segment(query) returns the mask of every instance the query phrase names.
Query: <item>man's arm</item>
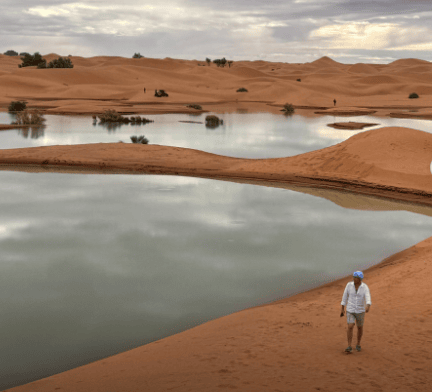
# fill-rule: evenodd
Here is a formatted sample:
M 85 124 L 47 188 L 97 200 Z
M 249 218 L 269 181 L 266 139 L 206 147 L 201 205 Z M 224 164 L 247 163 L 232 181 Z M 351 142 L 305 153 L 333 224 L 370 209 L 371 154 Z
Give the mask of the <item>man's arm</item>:
M 370 312 L 369 311 L 371 304 L 371 297 L 370 292 L 368 286 L 365 291 L 366 308 L 366 312 Z
M 348 296 L 348 283 L 344 291 L 341 304 L 341 318 L 344 314 L 344 309 L 347 302 Z

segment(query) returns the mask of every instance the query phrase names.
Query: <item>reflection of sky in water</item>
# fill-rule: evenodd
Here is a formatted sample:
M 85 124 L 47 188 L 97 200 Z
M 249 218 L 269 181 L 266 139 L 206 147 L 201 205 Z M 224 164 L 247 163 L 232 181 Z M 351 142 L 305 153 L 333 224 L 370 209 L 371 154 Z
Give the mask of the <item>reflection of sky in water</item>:
M 432 122 L 425 120 L 382 118 L 367 116 L 344 117 L 332 116 L 324 116 L 310 119 L 299 115 L 288 116 L 265 113 L 240 114 L 235 112 L 217 115 L 224 119 L 224 124 L 215 129 L 206 128 L 204 124 L 182 123 L 178 121 L 204 121 L 206 114 L 198 115 L 177 114 L 163 115 L 144 115 L 156 122 L 143 125 L 122 125 L 111 129 L 101 125 L 94 125 L 91 116 L 60 116 L 46 115 L 46 127 L 41 131 L 9 130 L 0 132 L 0 149 L 63 144 L 130 142 L 130 136 L 144 134 L 152 144 L 156 144 L 192 148 L 224 155 L 249 158 L 270 158 L 296 155 L 336 144 L 360 132 L 384 126 L 402 126 L 432 132 Z M 366 122 L 381 124 L 359 131 L 338 130 L 328 127 L 328 123 L 349 121 Z M 11 123 L 11 115 L 4 112 L 0 114 L 0 123 Z
M 371 212 L 344 209 L 324 199 L 281 189 L 193 178 L 168 176 L 82 175 L 47 173 L 0 172 L 0 329 L 7 338 L 0 341 L 0 366 L 4 383 L 19 379 L 21 383 L 89 362 L 181 331 L 208 320 L 296 293 L 367 267 L 430 236 L 431 217 L 400 211 Z M 23 372 L 14 376 L 18 368 Z

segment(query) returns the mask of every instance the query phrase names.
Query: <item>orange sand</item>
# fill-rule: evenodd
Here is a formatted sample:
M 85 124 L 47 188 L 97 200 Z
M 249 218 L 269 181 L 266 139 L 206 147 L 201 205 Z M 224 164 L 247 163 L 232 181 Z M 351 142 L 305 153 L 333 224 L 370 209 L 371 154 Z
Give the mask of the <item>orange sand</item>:
M 203 110 L 220 112 L 240 109 L 252 111 L 264 111 L 279 113 L 284 103 L 291 103 L 298 108 L 308 108 L 338 114 L 341 109 L 360 114 L 372 113 L 378 109 L 385 110 L 387 115 L 397 109 L 411 108 L 416 109 L 423 108 L 422 115 L 432 115 L 432 63 L 415 59 L 397 60 L 387 65 L 377 64 L 342 64 L 326 57 L 304 64 L 271 63 L 263 61 L 237 61 L 230 67 L 219 68 L 213 63 L 208 67 L 204 61 L 174 59 L 130 58 L 102 56 L 87 58 L 71 56 L 74 69 L 39 69 L 35 67 L 17 68 L 21 58 L 0 55 L 0 107 L 5 111 L 12 100 L 28 100 L 28 107 L 37 107 L 48 113 L 90 114 L 99 113 L 107 109 L 115 109 L 123 113 L 194 113 L 194 109 L 186 108 L 186 104 L 195 103 L 202 105 Z M 154 97 L 154 89 L 164 89 L 170 97 L 158 98 Z M 59 56 L 53 53 L 42 57 L 50 61 Z M 413 99 L 407 98 L 411 92 L 416 92 L 421 98 Z M 239 87 L 247 88 L 248 92 L 236 93 Z M 333 104 L 333 99 L 337 100 L 336 109 Z
M 432 380 L 432 303 L 428 276 L 432 274 L 432 237 L 364 271 L 365 280 L 371 291 L 373 304 L 366 318 L 361 352 L 346 356 L 346 318 L 340 318 L 340 303 L 344 287 L 351 277 L 344 278 L 292 297 L 225 316 L 180 333 L 120 354 L 10 390 L 16 392 L 75 391 L 217 391 L 231 389 L 242 391 L 392 391 L 427 391 Z M 191 61 L 99 57 L 88 59 L 72 57 L 76 68 L 69 70 L 17 69 L 17 59 L 0 56 L 1 102 L 4 106 L 12 99 L 28 99 L 30 105 L 45 107 L 48 113 L 89 113 L 108 108 L 114 108 L 142 113 L 183 110 L 186 103 L 200 103 L 205 110 L 232 110 L 236 109 L 278 111 L 286 101 L 305 107 L 334 110 L 332 101 L 335 96 L 342 109 L 363 111 L 372 107 L 387 110 L 421 104 L 425 108 L 432 107 L 430 80 L 431 64 L 420 60 L 399 60 L 386 66 L 366 64 L 342 65 L 326 57 L 309 64 L 292 64 L 256 62 L 238 62 L 231 68 L 202 67 Z M 195 150 L 154 145 L 140 145 L 119 143 L 27 148 L 0 151 L 0 169 L 6 170 L 114 173 L 148 173 L 189 175 L 288 188 L 325 197 L 347 207 L 353 203 L 352 194 L 362 200 L 362 208 L 392 209 L 398 208 L 432 215 L 432 176 L 430 172 L 432 134 L 407 128 L 387 127 L 360 133 L 335 146 L 293 157 L 255 160 L 224 157 Z M 150 92 L 156 88 L 165 90 L 171 95 L 161 104 Z M 406 96 L 415 90 L 421 99 L 409 100 Z M 246 87 L 250 93 L 234 93 L 238 87 Z M 137 89 L 138 84 L 147 88 L 147 96 Z M 369 196 L 390 198 L 372 200 Z M 418 206 L 406 202 L 422 203 Z

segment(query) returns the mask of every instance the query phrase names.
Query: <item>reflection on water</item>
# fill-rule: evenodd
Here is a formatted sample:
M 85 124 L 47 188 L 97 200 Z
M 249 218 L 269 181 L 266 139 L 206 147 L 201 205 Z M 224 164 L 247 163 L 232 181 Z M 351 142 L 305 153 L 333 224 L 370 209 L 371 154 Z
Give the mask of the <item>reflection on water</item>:
M 44 126 L 30 126 L 28 127 L 18 128 L 17 131 L 18 135 L 20 135 L 25 138 L 28 138 L 30 135 L 30 138 L 35 139 L 39 138 L 44 136 Z
M 184 177 L 132 175 L 105 175 L 4 172 L 0 174 L 0 315 L 0 331 L 9 338 L 0 340 L 1 389 L 24 383 L 81 365 L 179 332 L 209 320 L 246 308 L 286 297 L 363 269 L 430 236 L 431 217 L 403 211 L 364 211 L 342 208 L 324 198 L 286 189 Z M 333 192 L 329 199 L 345 203 L 346 195 L 339 198 Z
M 155 144 L 191 148 L 222 155 L 247 158 L 271 158 L 291 156 L 327 147 L 338 143 L 358 133 L 385 126 L 404 126 L 432 133 L 432 122 L 425 120 L 378 118 L 370 116 L 357 116 L 349 119 L 345 117 L 339 119 L 335 116 L 307 117 L 298 114 L 288 115 L 265 113 L 244 113 L 241 109 L 236 113 L 217 114 L 224 122 L 216 128 L 205 127 L 206 114 L 186 114 L 146 115 L 153 123 L 137 125 L 127 124 L 95 124 L 90 116 L 70 116 L 46 115 L 46 127 L 43 133 L 34 133 L 32 138 L 18 129 L 0 131 L 0 148 L 4 149 L 36 146 L 93 143 L 115 143 L 119 141 L 130 142 L 130 136 L 138 133 L 143 135 L 148 139 L 150 144 Z M 362 130 L 343 130 L 327 127 L 328 123 L 351 120 L 363 122 L 379 123 L 380 125 Z M 4 112 L 0 114 L 0 123 L 11 123 L 11 116 Z M 202 124 L 190 123 L 191 121 L 202 122 Z

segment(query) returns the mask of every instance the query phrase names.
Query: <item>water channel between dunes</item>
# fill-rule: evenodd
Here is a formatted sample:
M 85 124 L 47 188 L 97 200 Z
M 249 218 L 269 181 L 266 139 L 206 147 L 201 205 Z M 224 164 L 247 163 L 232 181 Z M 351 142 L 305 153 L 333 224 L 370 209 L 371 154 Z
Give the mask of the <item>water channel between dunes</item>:
M 335 192 L 328 192 L 330 202 L 322 189 L 320 198 L 301 191 L 196 178 L 170 176 L 33 173 L 0 171 L 0 329 L 7 338 L 0 341 L 0 390 L 29 382 L 163 338 L 215 318 L 301 292 L 375 264 L 384 258 L 431 236 L 432 209 Z M 240 156 L 250 151 L 259 158 L 271 151 L 272 156 L 288 156 L 339 142 L 316 129 L 302 136 L 300 130 L 287 140 L 281 136 L 282 126 L 270 127 L 273 140 L 258 127 L 252 128 L 249 138 L 245 129 L 236 133 L 227 120 L 225 129 L 207 130 L 203 124 L 187 124 L 204 127 L 198 131 L 160 131 L 149 132 L 151 123 L 134 133 L 115 130 L 115 141 L 127 139 L 129 134 L 145 134 L 151 141 L 160 133 L 179 140 L 187 133 L 194 132 L 195 148 L 206 150 L 203 145 L 218 146 L 225 155 Z M 25 138 L 15 130 L 0 133 L 0 140 L 20 140 L 30 144 L 48 138 L 56 144 L 71 144 L 73 140 L 54 138 L 48 128 L 42 138 Z M 77 142 L 105 142 L 113 133 L 97 126 L 91 140 Z M 238 138 L 237 142 L 224 142 L 224 133 Z M 327 128 L 334 136 L 341 132 Z M 339 312 L 339 301 L 335 306 L 335 312 Z M 249 149 L 243 145 L 250 139 Z

